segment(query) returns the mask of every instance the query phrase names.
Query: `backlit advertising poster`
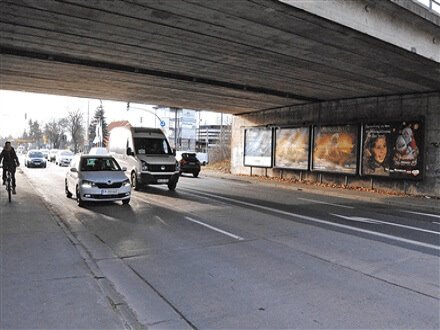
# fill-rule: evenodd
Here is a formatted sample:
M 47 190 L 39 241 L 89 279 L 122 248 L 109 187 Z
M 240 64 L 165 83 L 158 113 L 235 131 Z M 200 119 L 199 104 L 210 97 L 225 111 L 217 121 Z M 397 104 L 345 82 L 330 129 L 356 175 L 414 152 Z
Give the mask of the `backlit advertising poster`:
M 275 162 L 274 166 L 278 168 L 283 168 L 304 170 L 308 170 L 309 166 L 309 147 L 310 131 L 309 127 L 299 127 L 297 128 L 277 128 L 275 131 Z
M 351 174 L 356 174 L 357 172 L 358 129 L 358 125 L 345 125 L 343 126 L 315 126 L 313 132 L 313 143 L 312 166 L 312 170 L 318 171 Z
M 245 130 L 244 162 L 244 166 L 267 167 L 272 167 L 272 128 L 250 128 Z
M 423 154 L 422 150 L 423 144 L 423 126 L 421 121 L 405 121 L 381 124 L 364 124 L 363 135 L 362 162 L 361 171 L 361 175 L 382 176 L 400 178 L 422 179 L 423 175 Z

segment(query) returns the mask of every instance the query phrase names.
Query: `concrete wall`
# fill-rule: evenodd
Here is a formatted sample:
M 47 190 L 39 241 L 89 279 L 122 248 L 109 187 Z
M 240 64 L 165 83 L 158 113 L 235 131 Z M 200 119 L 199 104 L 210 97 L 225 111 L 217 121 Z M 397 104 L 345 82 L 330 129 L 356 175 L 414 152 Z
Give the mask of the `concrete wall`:
M 305 0 L 279 0 L 291 6 L 296 7 L 354 29 L 425 57 L 440 62 L 440 31 L 439 27 L 440 21 L 440 17 L 420 4 L 416 2 L 405 0 L 378 1 L 366 0 L 358 0 L 354 1 L 338 0 L 315 1 Z
M 370 178 L 362 178 L 358 176 L 348 176 L 348 186 L 370 188 L 372 184 L 374 188 L 389 191 L 405 192 L 414 195 L 427 195 L 440 197 L 440 92 L 414 95 L 366 98 L 326 102 L 299 106 L 286 107 L 272 110 L 267 110 L 247 115 L 235 116 L 233 120 L 231 160 L 231 171 L 235 174 L 251 174 L 251 167 L 243 167 L 244 131 L 246 127 L 266 125 L 281 125 L 336 124 L 387 121 L 411 120 L 421 116 L 425 116 L 425 134 L 424 153 L 425 175 L 422 181 L 403 180 L 374 177 L 372 182 Z M 345 183 L 345 176 L 337 174 L 320 174 L 315 172 L 288 170 L 252 168 L 252 175 L 258 175 L 299 179 L 315 182 L 322 178 L 323 182 L 341 184 Z

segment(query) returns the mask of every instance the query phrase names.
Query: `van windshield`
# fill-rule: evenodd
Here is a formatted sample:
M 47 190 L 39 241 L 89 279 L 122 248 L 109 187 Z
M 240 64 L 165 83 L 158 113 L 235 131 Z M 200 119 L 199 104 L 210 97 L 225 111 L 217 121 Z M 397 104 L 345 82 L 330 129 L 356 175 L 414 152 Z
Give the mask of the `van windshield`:
M 135 138 L 134 141 L 135 153 L 138 154 L 172 154 L 171 148 L 170 147 L 166 139 L 141 138 Z

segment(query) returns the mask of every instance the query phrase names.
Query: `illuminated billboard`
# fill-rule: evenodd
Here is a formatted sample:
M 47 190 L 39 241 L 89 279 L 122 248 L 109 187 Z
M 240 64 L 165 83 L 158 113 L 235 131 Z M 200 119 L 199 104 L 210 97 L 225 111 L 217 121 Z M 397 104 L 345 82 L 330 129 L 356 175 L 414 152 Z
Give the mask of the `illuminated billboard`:
M 264 127 L 265 128 L 251 128 L 245 129 L 244 161 L 244 166 L 265 167 L 272 167 L 272 129 Z
M 312 166 L 312 170 L 319 171 L 339 173 L 350 174 L 357 174 L 357 168 L 358 134 L 358 125 L 342 125 L 340 126 L 315 126 L 313 130 L 313 143 Z
M 421 179 L 423 176 L 423 125 L 421 121 L 404 121 L 378 124 L 365 124 L 363 130 L 363 141 L 361 171 L 361 175 L 382 176 L 398 178 L 406 178 Z
M 299 127 L 297 128 L 277 128 L 275 131 L 275 147 L 274 166 L 278 168 L 283 168 L 304 170 L 308 170 L 309 166 L 309 147 L 310 131 L 309 127 Z

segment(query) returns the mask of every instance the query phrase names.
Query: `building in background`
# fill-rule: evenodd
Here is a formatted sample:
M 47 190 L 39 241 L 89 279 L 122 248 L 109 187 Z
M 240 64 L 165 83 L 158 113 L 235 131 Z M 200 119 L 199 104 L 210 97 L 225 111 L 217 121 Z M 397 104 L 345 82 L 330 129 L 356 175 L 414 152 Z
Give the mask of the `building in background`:
M 230 144 L 232 116 L 223 114 L 204 111 L 199 111 L 187 109 L 164 107 L 155 107 L 157 115 L 164 124 L 162 128 L 170 142 L 171 146 L 177 150 L 204 152 L 208 153 L 209 149 L 222 144 Z

